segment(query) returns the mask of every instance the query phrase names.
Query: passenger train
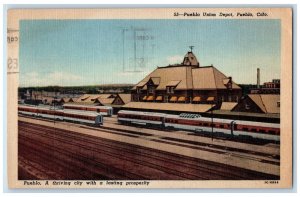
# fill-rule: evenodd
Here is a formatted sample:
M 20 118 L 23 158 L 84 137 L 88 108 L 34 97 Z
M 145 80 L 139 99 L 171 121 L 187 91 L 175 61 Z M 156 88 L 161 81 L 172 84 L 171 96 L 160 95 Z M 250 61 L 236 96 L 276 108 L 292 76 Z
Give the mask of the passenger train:
M 280 124 L 272 123 L 268 123 L 248 121 L 234 120 L 202 117 L 196 114 L 186 114 L 174 115 L 161 113 L 143 112 L 122 110 L 118 112 L 118 122 L 122 124 L 130 123 L 131 124 L 150 125 L 154 125 L 165 128 L 179 129 L 192 131 L 199 132 L 211 132 L 213 128 L 213 133 L 219 133 L 232 136 L 249 137 L 267 140 L 280 141 Z
M 88 111 L 95 112 L 99 113 L 104 116 L 112 116 L 113 112 L 113 108 L 109 106 L 92 106 L 80 105 L 64 104 L 63 107 L 64 110 L 69 110 L 84 111 Z
M 69 111 L 59 110 L 55 110 L 44 108 L 39 108 L 27 106 L 18 106 L 18 113 L 21 114 L 34 116 L 57 120 L 66 121 L 71 121 L 75 122 L 82 123 L 92 124 L 96 126 L 99 126 L 103 124 L 103 118 L 101 114 L 93 112 L 82 112 L 67 110 Z

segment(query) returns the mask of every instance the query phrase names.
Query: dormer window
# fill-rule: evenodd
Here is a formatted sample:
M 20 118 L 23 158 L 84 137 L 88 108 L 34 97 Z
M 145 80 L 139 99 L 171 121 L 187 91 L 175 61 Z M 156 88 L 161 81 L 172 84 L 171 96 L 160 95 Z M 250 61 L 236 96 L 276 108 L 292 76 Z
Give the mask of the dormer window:
M 223 83 L 227 88 L 227 89 L 231 90 L 232 88 L 232 77 L 228 77 L 228 78 L 223 79 Z
M 174 91 L 175 87 L 173 86 L 169 87 L 167 87 L 167 93 L 174 93 Z
M 148 86 L 148 93 L 153 94 L 155 91 L 155 87 L 153 86 Z
M 248 110 L 250 109 L 250 105 L 249 104 L 245 104 L 245 109 Z
M 166 86 L 166 92 L 169 93 L 174 93 L 174 89 L 178 86 L 178 83 L 179 85 L 181 81 L 179 80 L 171 80 L 173 81 L 169 81 Z

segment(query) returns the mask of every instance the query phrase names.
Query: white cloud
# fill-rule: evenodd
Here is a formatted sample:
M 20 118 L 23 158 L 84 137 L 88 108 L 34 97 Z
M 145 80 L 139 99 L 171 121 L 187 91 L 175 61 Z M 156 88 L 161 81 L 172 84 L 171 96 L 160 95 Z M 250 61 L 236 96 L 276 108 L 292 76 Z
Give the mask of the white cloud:
M 117 76 L 122 76 L 126 77 L 129 76 L 127 77 L 136 76 L 134 77 L 139 76 L 144 76 L 150 73 L 151 72 L 153 71 L 148 69 L 147 70 L 145 69 L 146 70 L 136 71 L 137 72 L 133 71 L 129 72 L 131 71 L 125 71 L 116 73 Z
M 54 72 L 49 74 L 50 79 L 54 80 L 52 81 L 57 83 L 62 82 L 73 81 L 77 80 L 81 80 L 82 78 L 83 77 L 70 73 L 58 72 Z
M 183 56 L 181 55 L 173 55 L 175 56 L 171 56 L 167 57 L 167 63 L 170 64 L 177 64 L 182 62 L 183 58 Z
M 35 72 L 32 72 L 28 73 L 20 74 L 20 86 L 24 87 L 33 86 L 48 86 L 53 85 L 64 86 L 79 85 L 81 81 L 83 78 L 80 76 L 71 73 L 61 72 L 52 72 L 48 74 L 43 74 Z
M 155 69 L 151 70 L 147 68 L 144 70 L 142 70 L 138 72 L 122 72 L 113 73 L 111 79 L 112 80 L 108 83 L 128 83 L 135 84 L 144 78 Z

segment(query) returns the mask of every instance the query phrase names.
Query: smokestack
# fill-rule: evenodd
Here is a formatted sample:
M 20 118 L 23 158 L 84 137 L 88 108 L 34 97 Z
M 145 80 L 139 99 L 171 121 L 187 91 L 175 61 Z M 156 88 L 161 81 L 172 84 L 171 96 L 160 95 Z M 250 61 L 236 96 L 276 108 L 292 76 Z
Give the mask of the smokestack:
M 257 88 L 260 88 L 260 70 L 261 69 L 257 68 Z

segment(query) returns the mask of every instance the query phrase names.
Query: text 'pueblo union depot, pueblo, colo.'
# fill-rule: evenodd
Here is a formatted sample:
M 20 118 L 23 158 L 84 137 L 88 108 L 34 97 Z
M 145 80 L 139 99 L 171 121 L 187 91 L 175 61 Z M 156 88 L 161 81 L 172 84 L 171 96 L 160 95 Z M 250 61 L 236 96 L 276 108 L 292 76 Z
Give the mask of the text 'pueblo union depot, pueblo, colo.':
M 249 12 L 235 12 L 237 13 L 231 12 L 184 12 L 182 13 L 178 12 L 174 12 L 174 16 L 194 17 L 230 17 L 255 17 L 253 16 L 262 17 L 266 17 L 269 15 L 265 12 L 253 12 L 255 13 Z

